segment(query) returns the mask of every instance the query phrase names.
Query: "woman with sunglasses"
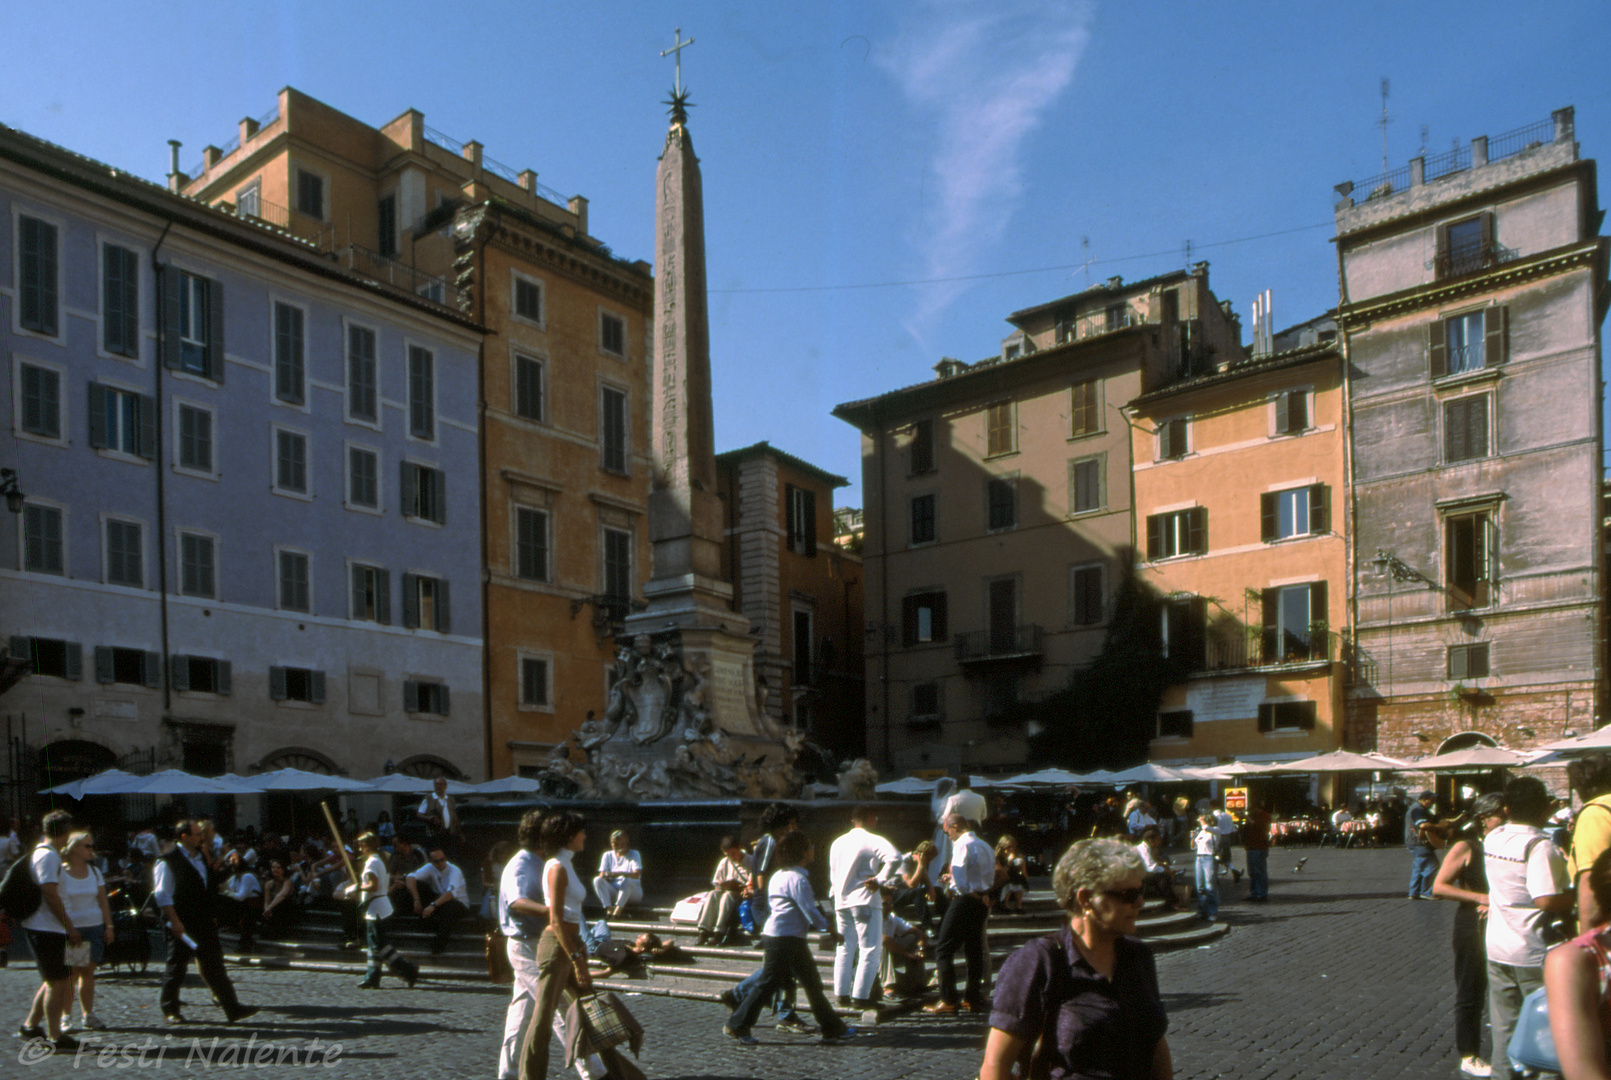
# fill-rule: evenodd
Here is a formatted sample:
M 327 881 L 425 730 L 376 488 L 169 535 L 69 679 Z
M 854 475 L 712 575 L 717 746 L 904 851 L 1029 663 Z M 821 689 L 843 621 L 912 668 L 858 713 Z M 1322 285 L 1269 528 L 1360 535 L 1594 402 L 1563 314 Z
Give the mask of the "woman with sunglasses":
M 75 959 L 71 946 L 67 954 L 77 986 L 82 1015 L 80 1026 L 94 1030 L 105 1030 L 106 1024 L 94 1014 L 95 982 L 95 966 L 102 960 L 105 945 L 113 942 L 115 936 L 104 878 L 101 871 L 91 863 L 96 858 L 92 835 L 84 830 L 71 834 L 64 854 L 65 862 L 58 887 L 59 895 L 71 923 L 82 936 L 87 955 Z
M 1053 873 L 1053 891 L 1071 920 L 1061 933 L 1032 941 L 1008 957 L 997 977 L 980 1080 L 1008 1080 L 1017 1062 L 1021 1075 L 1060 1078 L 1099 1076 L 1123 1080 L 1173 1080 L 1173 1064 L 1165 1035 L 1167 1024 L 1152 954 L 1134 935 L 1142 901 L 1143 864 L 1132 845 L 1106 838 L 1077 842 L 1063 855 Z

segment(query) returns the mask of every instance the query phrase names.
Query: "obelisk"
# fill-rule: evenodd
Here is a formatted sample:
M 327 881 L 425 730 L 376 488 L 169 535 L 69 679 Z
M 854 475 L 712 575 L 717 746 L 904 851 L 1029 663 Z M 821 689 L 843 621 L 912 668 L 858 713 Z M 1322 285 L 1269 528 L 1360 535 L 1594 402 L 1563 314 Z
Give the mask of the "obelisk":
M 777 734 L 757 707 L 753 665 L 754 645 L 747 617 L 732 609 L 733 586 L 722 578 L 723 509 L 716 488 L 701 178 L 687 125 L 687 94 L 678 79 L 670 99 L 670 124 L 657 172 L 655 261 L 656 303 L 654 315 L 652 389 L 653 470 L 647 523 L 652 547 L 652 575 L 642 591 L 648 608 L 626 619 L 626 637 L 673 645 L 690 668 L 709 668 L 705 699 L 714 724 L 732 735 L 774 739 Z

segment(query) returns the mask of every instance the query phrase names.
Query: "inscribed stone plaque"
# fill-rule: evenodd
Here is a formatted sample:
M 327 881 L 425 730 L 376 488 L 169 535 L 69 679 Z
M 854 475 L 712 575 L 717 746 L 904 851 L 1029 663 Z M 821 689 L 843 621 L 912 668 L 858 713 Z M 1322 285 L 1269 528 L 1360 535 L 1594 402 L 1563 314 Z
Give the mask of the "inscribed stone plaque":
M 1192 711 L 1194 723 L 1207 721 L 1255 718 L 1258 714 L 1258 706 L 1265 698 L 1266 680 L 1261 674 L 1252 676 L 1217 678 L 1194 681 L 1187 686 L 1187 707 Z

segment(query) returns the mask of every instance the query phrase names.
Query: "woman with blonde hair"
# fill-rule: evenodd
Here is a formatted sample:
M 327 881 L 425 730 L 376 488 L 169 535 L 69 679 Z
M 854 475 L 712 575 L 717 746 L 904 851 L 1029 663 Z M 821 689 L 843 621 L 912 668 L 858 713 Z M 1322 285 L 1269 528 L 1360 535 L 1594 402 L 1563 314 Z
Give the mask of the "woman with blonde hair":
M 57 892 L 71 924 L 84 939 L 78 955 L 69 946 L 66 956 L 77 984 L 82 1027 L 103 1031 L 107 1026 L 94 1012 L 95 986 L 95 967 L 103 958 L 105 945 L 115 941 L 115 936 L 104 877 L 99 869 L 92 864 L 95 854 L 92 834 L 86 831 L 76 831 L 70 835 L 63 855 L 65 860 Z
M 356 839 L 362 863 L 356 888 L 348 892 L 357 898 L 359 919 L 363 921 L 368 958 L 368 965 L 364 980 L 358 984 L 361 989 L 380 989 L 382 964 L 403 979 L 411 989 L 419 974 L 418 966 L 398 953 L 388 942 L 388 921 L 394 911 L 388 895 L 389 875 L 385 861 L 380 854 L 380 839 L 375 832 L 365 832 Z
M 1027 863 L 1017 850 L 1016 838 L 1009 834 L 1003 834 L 995 846 L 995 856 L 997 867 L 997 877 L 1000 882 L 998 898 L 1001 912 L 1021 914 L 1023 910 L 1023 899 L 1027 890 Z

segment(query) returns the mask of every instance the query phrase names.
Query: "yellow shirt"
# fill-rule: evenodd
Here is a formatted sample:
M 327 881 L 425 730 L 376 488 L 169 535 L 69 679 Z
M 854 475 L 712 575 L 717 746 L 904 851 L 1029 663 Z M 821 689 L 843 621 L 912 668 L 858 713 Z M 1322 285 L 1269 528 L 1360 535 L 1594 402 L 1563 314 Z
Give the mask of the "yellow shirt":
M 1580 875 L 1591 869 L 1596 858 L 1611 845 L 1611 793 L 1596 798 L 1585 804 L 1579 813 L 1573 830 L 1568 861 L 1569 878 L 1575 883 Z

